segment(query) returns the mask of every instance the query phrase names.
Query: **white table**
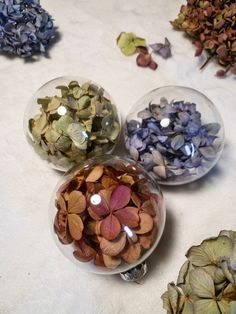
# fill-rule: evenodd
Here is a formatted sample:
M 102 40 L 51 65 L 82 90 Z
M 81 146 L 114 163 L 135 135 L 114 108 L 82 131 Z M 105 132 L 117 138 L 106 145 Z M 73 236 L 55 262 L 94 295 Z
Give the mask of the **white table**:
M 178 271 L 185 259 L 184 254 L 191 245 L 200 243 L 204 238 L 217 235 L 221 229 L 236 229 L 236 194 L 235 190 L 236 178 L 236 83 L 235 78 L 219 79 L 213 75 L 218 68 L 216 64 L 210 63 L 202 73 L 198 69 L 200 62 L 194 55 L 194 46 L 179 32 L 174 31 L 168 21 L 175 17 L 183 0 L 129 0 L 66 0 L 45 0 L 41 3 L 53 16 L 61 34 L 61 38 L 50 50 L 50 58 L 42 57 L 40 61 L 31 63 L 18 58 L 7 58 L 0 55 L 0 86 L 1 90 L 0 105 L 1 110 L 0 121 L 0 163 L 1 169 L 0 194 L 0 314 L 112 314 L 137 314 L 164 313 L 160 297 L 169 282 L 177 278 Z M 166 228 L 160 244 L 149 261 L 150 271 L 144 285 L 139 285 L 126 283 L 116 276 L 104 277 L 83 273 L 60 253 L 53 241 L 49 230 L 48 215 L 48 206 L 52 191 L 61 174 L 54 171 L 38 158 L 25 139 L 22 123 L 25 106 L 34 91 L 49 80 L 62 75 L 78 75 L 93 79 L 105 87 L 115 100 L 124 119 L 135 100 L 154 88 L 172 84 L 189 86 L 202 91 L 215 103 L 224 120 L 226 135 L 226 144 L 222 157 L 217 166 L 203 179 L 189 185 L 163 189 L 167 202 L 167 219 Z M 159 69 L 154 71 L 137 67 L 135 63 L 135 57 L 128 58 L 122 55 L 116 45 L 116 38 L 121 31 L 133 31 L 138 35 L 146 38 L 150 43 L 163 41 L 165 35 L 173 45 L 173 58 L 166 60 L 157 57 Z

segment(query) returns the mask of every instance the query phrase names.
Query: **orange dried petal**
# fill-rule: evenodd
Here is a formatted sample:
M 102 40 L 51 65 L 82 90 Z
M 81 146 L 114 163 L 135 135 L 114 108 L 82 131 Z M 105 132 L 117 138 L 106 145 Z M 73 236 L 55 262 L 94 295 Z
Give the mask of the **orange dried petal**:
M 125 207 L 125 208 L 117 210 L 114 214 L 118 219 L 122 225 L 127 226 L 133 228 L 138 226 L 139 221 L 138 208 L 132 207 Z
M 135 262 L 140 258 L 141 252 L 141 247 L 140 243 L 136 243 L 134 244 L 128 245 L 122 253 L 121 255 L 124 261 L 125 261 L 130 264 Z
M 84 212 L 84 211 L 86 208 L 86 199 L 82 192 L 78 191 L 74 191 L 70 193 L 68 201 L 68 211 L 69 213 L 73 213 L 78 214 Z
M 156 202 L 152 199 L 146 201 L 142 204 L 141 208 L 143 211 L 151 216 L 155 216 L 156 214 L 155 207 L 154 209 L 155 203 L 153 202 Z
M 58 204 L 60 209 L 61 210 L 66 212 L 67 208 L 66 209 L 66 204 L 64 198 L 62 196 L 61 194 L 58 200 Z
M 139 214 L 140 219 L 139 226 L 137 228 L 133 229 L 136 234 L 143 234 L 148 232 L 152 230 L 154 223 L 153 218 L 148 214 L 143 212 Z
M 121 233 L 117 238 L 111 241 L 107 240 L 104 238 L 103 237 L 100 243 L 100 247 L 102 251 L 105 255 L 113 256 L 117 256 L 124 248 L 126 243 L 126 235 L 125 233 Z
M 74 240 L 80 240 L 82 236 L 82 234 L 84 227 L 83 222 L 79 215 L 73 214 L 69 214 L 68 217 L 68 225 L 70 234 Z
M 103 254 L 103 258 L 104 264 L 106 267 L 110 269 L 114 269 L 118 267 L 121 263 L 121 258 L 119 257 L 113 257 Z
M 135 183 L 135 182 L 132 176 L 128 175 L 124 174 L 126 175 L 122 175 L 120 179 L 120 182 L 123 183 L 127 184 L 131 186 Z
M 98 165 L 94 167 L 88 175 L 85 181 L 88 182 L 95 182 L 102 176 L 104 167 L 102 165 Z
M 101 182 L 103 187 L 106 189 L 111 189 L 109 188 L 114 187 L 119 183 L 116 181 L 112 178 L 106 175 L 103 175 Z
M 116 238 L 119 234 L 121 230 L 121 226 L 119 220 L 113 215 L 111 214 L 101 221 L 101 235 L 108 240 L 112 240 Z

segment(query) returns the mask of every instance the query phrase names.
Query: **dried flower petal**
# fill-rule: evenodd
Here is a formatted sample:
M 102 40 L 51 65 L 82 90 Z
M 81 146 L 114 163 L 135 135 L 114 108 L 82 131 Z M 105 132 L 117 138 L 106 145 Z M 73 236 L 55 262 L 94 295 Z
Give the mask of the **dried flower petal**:
M 96 255 L 96 251 L 90 246 L 82 239 L 76 242 L 77 249 L 73 252 L 74 257 L 80 261 L 83 262 L 88 262 L 92 260 Z
M 140 213 L 139 216 L 140 218 L 139 227 L 135 228 L 134 230 L 136 234 L 143 234 L 148 232 L 152 230 L 153 226 L 153 220 L 151 216 L 145 213 Z
M 71 213 L 75 214 L 79 214 L 83 212 L 86 208 L 86 200 L 83 194 L 79 191 L 74 191 L 70 193 L 68 201 L 68 211 Z
M 114 214 L 115 214 L 116 218 L 117 217 L 121 224 L 122 224 L 131 228 L 136 227 L 138 226 L 139 220 L 138 209 L 134 207 L 126 207 L 122 209 L 117 210 Z
M 68 224 L 70 233 L 73 239 L 78 240 L 80 240 L 82 236 L 82 234 L 84 227 L 82 219 L 78 215 L 74 214 L 69 214 L 68 217 Z
M 85 181 L 88 182 L 95 182 L 102 176 L 103 172 L 103 167 L 102 165 L 98 165 L 94 167 L 87 177 Z
M 131 264 L 136 262 L 139 258 L 141 254 L 141 247 L 139 243 L 135 243 L 135 244 L 128 245 L 122 253 L 121 255 L 123 260 L 126 262 Z
M 118 267 L 121 263 L 121 258 L 119 257 L 114 257 L 103 254 L 103 258 L 105 266 L 110 269 L 114 269 Z
M 103 237 L 100 243 L 100 247 L 102 251 L 105 255 L 113 256 L 117 256 L 124 248 L 126 243 L 126 235 L 125 233 L 121 233 L 118 237 L 111 241 L 109 241 L 104 238 Z
M 108 240 L 112 240 L 116 238 L 119 234 L 121 230 L 121 226 L 119 220 L 113 215 L 111 214 L 108 216 L 102 221 L 101 226 L 101 235 Z
M 123 208 L 129 203 L 131 196 L 131 191 L 129 187 L 122 185 L 118 185 L 113 191 L 111 196 L 110 205 L 111 210 L 115 210 Z

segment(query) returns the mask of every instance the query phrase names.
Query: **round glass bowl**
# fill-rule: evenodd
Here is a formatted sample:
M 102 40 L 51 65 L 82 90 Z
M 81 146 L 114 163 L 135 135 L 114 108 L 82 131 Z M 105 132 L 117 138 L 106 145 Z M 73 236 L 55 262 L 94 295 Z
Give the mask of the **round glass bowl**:
M 136 102 L 126 120 L 125 127 L 125 144 L 130 157 L 135 160 L 145 168 L 160 184 L 171 185 L 177 185 L 191 182 L 200 178 L 210 171 L 217 162 L 222 152 L 224 144 L 224 129 L 222 120 L 214 104 L 203 94 L 193 89 L 179 86 L 166 86 L 151 91 Z
M 52 167 L 58 170 L 65 171 L 74 165 L 90 157 L 106 154 L 110 154 L 114 149 L 119 139 L 120 131 L 120 120 L 118 115 L 116 106 L 108 93 L 101 87 L 95 83 L 79 77 L 67 77 L 65 76 L 51 80 L 44 85 L 34 94 L 27 107 L 24 119 L 24 128 L 29 142 L 40 156 L 49 162 Z
M 106 155 L 101 157 L 92 158 L 85 162 L 78 165 L 66 173 L 55 189 L 50 203 L 49 216 L 51 231 L 56 244 L 63 254 L 85 271 L 101 274 L 116 274 L 125 272 L 143 263 L 156 247 L 162 235 L 165 223 L 166 211 L 162 194 L 158 185 L 140 165 L 130 159 Z

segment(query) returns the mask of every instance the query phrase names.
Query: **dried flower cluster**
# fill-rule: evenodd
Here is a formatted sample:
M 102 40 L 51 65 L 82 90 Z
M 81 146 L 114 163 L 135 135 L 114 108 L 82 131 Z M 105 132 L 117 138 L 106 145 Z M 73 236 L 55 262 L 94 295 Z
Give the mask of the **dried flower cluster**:
M 18 55 L 24 57 L 28 57 L 38 52 L 44 52 L 49 42 L 55 36 L 52 18 L 41 6 L 38 0 L 0 0 L 0 49 L 8 53 Z
M 224 76 L 229 70 L 234 74 L 236 74 L 236 29 L 235 25 L 236 21 L 236 0 L 215 0 L 213 1 L 187 0 L 187 4 L 182 6 L 177 19 L 171 22 L 174 27 L 184 31 L 193 38 L 194 38 L 196 47 L 196 56 L 200 56 L 203 50 L 207 51 L 209 57 L 204 65 L 214 56 L 220 64 L 227 68 L 220 70 L 216 73 L 219 76 Z
M 236 313 L 236 232 L 232 231 L 221 231 L 218 237 L 205 240 L 198 246 L 194 246 L 190 248 L 186 255 L 188 259 L 181 268 L 179 274 L 176 286 L 173 282 L 168 285 L 168 290 L 162 295 L 163 305 L 168 314 L 232 314 Z
M 68 86 L 58 86 L 57 89 L 61 90 L 61 97 L 57 96 L 47 97 L 36 100 L 40 106 L 41 113 L 29 120 L 29 129 L 32 135 L 37 150 L 56 166 L 64 168 L 68 168 L 74 163 L 80 162 L 92 156 L 110 152 L 113 148 L 118 139 L 120 131 L 120 125 L 115 106 L 104 95 L 104 90 L 95 85 L 88 82 L 80 86 L 77 81 L 71 81 Z
M 145 38 L 137 37 L 135 34 L 131 33 L 122 32 L 118 37 L 117 40 L 117 44 L 118 46 L 121 50 L 124 55 L 129 56 L 134 55 L 132 54 L 138 53 L 136 60 L 136 64 L 141 67 L 148 67 L 152 69 L 152 70 L 156 70 L 158 66 L 156 62 L 153 59 L 151 54 L 148 49 Z M 165 59 L 169 58 L 171 55 L 171 47 L 170 43 L 166 37 L 165 39 L 165 43 L 164 44 L 160 43 L 153 44 L 149 46 L 155 54 L 157 54 L 161 56 Z
M 216 157 L 216 149 L 214 146 L 214 142 L 220 129 L 219 123 L 202 124 L 200 112 L 196 110 L 196 104 L 182 101 L 173 101 L 169 103 L 166 98 L 161 98 L 160 104 L 156 104 L 150 103 L 148 107 L 137 114 L 137 118 L 141 119 L 141 122 L 134 120 L 126 122 L 126 147 L 133 159 L 140 162 L 149 173 L 151 173 L 160 180 L 166 180 L 171 177 L 192 175 L 197 173 L 201 167 L 205 167 L 207 162 L 211 162 Z
M 73 244 L 74 248 L 74 257 L 83 262 L 93 261 L 97 266 L 101 266 L 113 269 L 119 266 L 123 261 L 132 264 L 139 260 L 143 253 L 151 247 L 154 242 L 157 233 L 158 215 L 158 209 L 161 204 L 161 200 L 160 196 L 151 192 L 147 184 L 146 180 L 140 173 L 140 169 L 131 164 L 126 166 L 122 163 L 113 165 L 103 165 L 99 163 L 86 167 L 81 170 L 77 170 L 58 190 L 56 204 L 58 210 L 55 219 L 54 227 L 59 240 L 64 244 Z

